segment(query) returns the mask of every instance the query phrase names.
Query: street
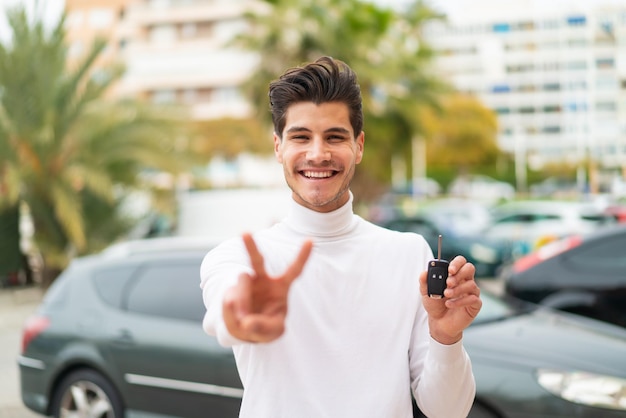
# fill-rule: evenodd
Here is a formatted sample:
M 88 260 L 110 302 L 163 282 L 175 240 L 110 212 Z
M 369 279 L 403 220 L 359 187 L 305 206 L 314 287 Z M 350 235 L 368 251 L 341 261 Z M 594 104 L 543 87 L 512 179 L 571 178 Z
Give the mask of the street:
M 23 289 L 0 289 L 0 346 L 2 350 L 0 354 L 0 418 L 41 418 L 41 416 L 32 412 L 23 405 L 20 396 L 18 367 L 16 360 L 20 350 L 22 326 L 26 320 L 35 310 L 41 298 L 42 292 L 39 288 L 27 288 Z

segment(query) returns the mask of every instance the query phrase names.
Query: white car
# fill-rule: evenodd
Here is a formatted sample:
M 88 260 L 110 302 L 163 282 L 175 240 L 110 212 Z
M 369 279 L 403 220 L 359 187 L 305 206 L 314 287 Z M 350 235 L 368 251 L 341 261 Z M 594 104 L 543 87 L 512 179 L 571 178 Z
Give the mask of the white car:
M 509 183 L 497 180 L 485 175 L 464 175 L 458 177 L 452 181 L 448 188 L 448 194 L 452 197 L 456 197 L 469 198 L 482 201 L 491 202 L 496 202 L 502 200 L 509 200 L 515 198 L 515 188 Z
M 515 244 L 516 255 L 524 255 L 551 241 L 576 234 L 585 235 L 602 227 L 616 222 L 614 217 L 609 216 L 595 206 L 589 203 L 562 201 L 533 201 L 529 200 L 505 203 L 492 209 L 492 220 L 490 225 L 483 230 L 483 235 L 489 238 L 507 240 Z

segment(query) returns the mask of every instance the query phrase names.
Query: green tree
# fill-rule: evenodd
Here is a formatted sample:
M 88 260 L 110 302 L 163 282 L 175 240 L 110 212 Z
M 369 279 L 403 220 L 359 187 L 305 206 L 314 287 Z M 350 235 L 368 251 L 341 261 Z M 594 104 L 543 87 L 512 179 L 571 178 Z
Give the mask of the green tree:
M 227 158 L 233 158 L 245 151 L 260 154 L 271 154 L 273 150 L 273 144 L 271 138 L 271 131 L 257 118 L 225 118 L 197 121 L 192 124 L 190 148 L 194 155 L 207 162 L 215 155 L 222 155 Z
M 458 170 L 457 174 L 474 171 L 483 166 L 495 164 L 501 152 L 497 143 L 498 124 L 496 115 L 492 110 L 486 107 L 477 99 L 469 95 L 451 94 L 441 101 L 441 111 L 436 113 L 426 110 L 421 117 L 426 131 L 431 140 L 428 145 L 427 152 L 428 165 Z
M 435 106 L 437 95 L 446 88 L 435 76 L 429 65 L 432 57 L 432 52 L 425 43 L 421 31 L 424 24 L 433 19 L 442 18 L 421 1 L 417 1 L 405 10 L 397 11 L 362 0 L 265 0 L 261 9 L 247 15 L 252 29 L 238 39 L 240 45 L 260 53 L 259 67 L 247 86 L 252 103 L 258 103 L 259 115 L 267 121 L 267 84 L 287 67 L 313 60 L 323 55 L 329 55 L 347 62 L 358 74 L 362 92 L 366 117 L 366 134 L 367 150 L 353 186 L 359 197 L 367 197 L 389 182 L 392 156 L 397 153 L 411 155 L 411 139 L 419 135 L 421 127 L 416 118 L 416 110 L 421 106 Z
M 113 65 L 96 67 L 95 62 L 107 45 L 101 40 L 96 40 L 85 56 L 73 68 L 68 68 L 65 43 L 64 16 L 52 28 L 47 28 L 38 16 L 30 17 L 22 5 L 6 13 L 13 37 L 0 47 L 0 211 L 13 212 L 22 202 L 28 207 L 34 226 L 34 240 L 44 259 L 47 282 L 53 279 L 66 265 L 72 256 L 98 250 L 127 230 L 130 225 L 119 208 L 132 191 L 144 186 L 147 170 L 177 172 L 185 162 L 185 158 L 176 158 L 181 114 L 170 109 L 157 109 L 130 101 L 107 101 L 103 99 L 105 92 L 124 73 L 121 67 Z

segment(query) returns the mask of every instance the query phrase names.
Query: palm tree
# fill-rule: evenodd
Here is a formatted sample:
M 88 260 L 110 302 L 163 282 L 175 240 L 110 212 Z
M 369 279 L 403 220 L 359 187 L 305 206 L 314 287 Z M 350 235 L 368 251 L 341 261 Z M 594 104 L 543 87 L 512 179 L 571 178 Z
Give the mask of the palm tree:
M 49 31 L 37 17 L 31 21 L 23 6 L 9 10 L 7 15 L 13 39 L 0 47 L 0 210 L 10 212 L 23 203 L 28 207 L 34 226 L 34 240 L 44 259 L 49 281 L 62 270 L 73 255 L 97 250 L 124 230 L 124 223 L 118 209 L 130 191 L 142 185 L 142 174 L 148 169 L 176 171 L 186 162 L 183 158 L 175 158 L 180 114 L 166 109 L 156 109 L 130 101 L 107 101 L 103 99 L 104 93 L 124 73 L 120 66 L 111 65 L 97 68 L 94 64 L 107 44 L 98 39 L 79 63 L 72 68 L 67 68 L 64 23 L 64 16 Z

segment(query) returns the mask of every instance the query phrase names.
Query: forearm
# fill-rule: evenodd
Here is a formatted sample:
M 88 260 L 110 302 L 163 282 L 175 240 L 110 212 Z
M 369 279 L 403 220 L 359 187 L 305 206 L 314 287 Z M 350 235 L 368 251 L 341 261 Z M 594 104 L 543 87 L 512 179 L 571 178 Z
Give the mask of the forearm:
M 431 338 L 420 378 L 414 385 L 413 389 L 416 402 L 424 414 L 430 418 L 447 418 L 466 417 L 472 405 L 475 394 L 475 382 L 472 371 L 470 360 L 462 345 L 462 341 L 449 345 L 443 345 Z
M 233 278 L 214 279 L 204 281 L 202 289 L 204 303 L 207 310 L 203 320 L 203 328 L 206 333 L 217 337 L 219 343 L 224 346 L 232 346 L 241 342 L 233 337 L 228 330 L 224 322 L 223 315 L 223 303 L 224 295 L 229 288 L 234 284 Z

